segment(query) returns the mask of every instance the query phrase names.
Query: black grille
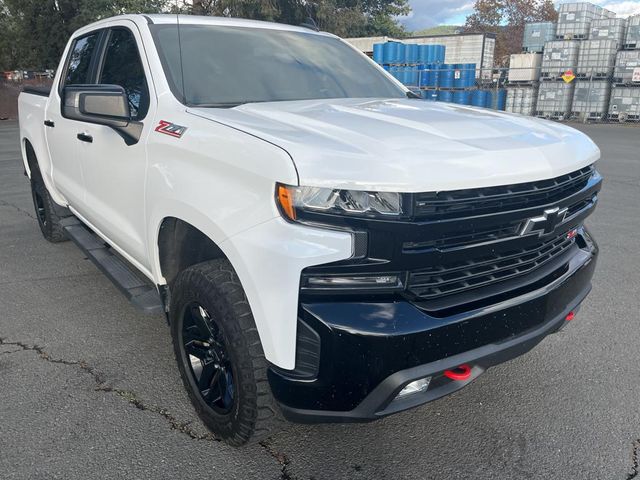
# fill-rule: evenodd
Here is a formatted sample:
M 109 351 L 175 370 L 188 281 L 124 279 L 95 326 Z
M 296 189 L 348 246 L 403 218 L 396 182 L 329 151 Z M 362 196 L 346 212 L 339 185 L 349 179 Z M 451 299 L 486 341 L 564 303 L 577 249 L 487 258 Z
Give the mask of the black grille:
M 574 240 L 565 234 L 527 248 L 518 248 L 477 258 L 463 262 L 457 262 L 413 272 L 409 276 L 407 290 L 419 298 L 427 300 L 487 286 L 527 274 L 546 264 L 563 253 L 573 244 Z
M 565 198 L 579 191 L 585 187 L 594 171 L 593 165 L 553 179 L 504 186 L 441 192 L 418 193 L 414 197 L 414 216 L 418 218 L 439 219 L 458 218 L 496 212 L 502 212 L 545 205 Z

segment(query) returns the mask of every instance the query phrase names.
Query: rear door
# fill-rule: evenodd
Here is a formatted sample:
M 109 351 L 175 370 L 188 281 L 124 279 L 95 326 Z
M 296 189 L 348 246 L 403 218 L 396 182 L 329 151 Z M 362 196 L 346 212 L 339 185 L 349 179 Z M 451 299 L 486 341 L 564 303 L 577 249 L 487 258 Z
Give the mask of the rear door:
M 64 99 L 64 87 L 71 85 L 92 84 L 95 79 L 95 65 L 103 31 L 99 30 L 77 38 L 73 41 L 65 62 L 58 86 L 52 90 L 45 114 L 45 133 L 52 165 L 52 176 L 55 187 L 66 199 L 71 206 L 76 207 L 82 204 L 84 191 L 81 166 L 77 153 L 78 142 L 77 135 L 82 130 L 82 123 L 62 117 L 62 103 Z
M 143 122 L 143 131 L 138 143 L 128 146 L 122 137 L 110 127 L 86 123 L 82 125 L 85 141 L 79 142 L 78 155 L 82 166 L 85 189 L 85 199 L 79 212 L 95 229 L 99 231 L 143 270 L 149 270 L 145 239 L 146 231 L 144 196 L 146 168 L 146 139 L 151 128 L 151 111 L 155 111 L 156 101 L 152 93 L 148 65 L 140 53 L 141 38 L 134 23 L 126 21 L 120 26 L 115 26 L 107 30 L 97 72 L 97 83 L 124 87 L 127 95 L 133 120 Z

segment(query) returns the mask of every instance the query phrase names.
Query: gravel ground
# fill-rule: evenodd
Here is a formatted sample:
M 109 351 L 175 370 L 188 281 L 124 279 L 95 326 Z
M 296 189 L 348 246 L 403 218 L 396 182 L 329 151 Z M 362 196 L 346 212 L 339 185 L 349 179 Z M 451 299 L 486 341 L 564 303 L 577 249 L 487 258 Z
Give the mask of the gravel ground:
M 140 316 L 72 243 L 49 245 L 39 233 L 18 152 L 18 131 L 15 122 L 0 122 L 0 464 L 0 479 L 168 478 L 271 479 L 397 479 L 456 478 L 491 479 L 553 478 L 627 480 L 637 476 L 640 451 L 640 259 L 634 246 L 640 234 L 640 129 L 614 125 L 578 126 L 596 140 L 604 155 L 598 167 L 606 177 L 599 208 L 588 223 L 602 250 L 593 290 L 576 320 L 523 357 L 490 370 L 466 389 L 428 405 L 369 424 L 308 426 L 292 425 L 259 446 L 234 449 L 212 439 L 193 412 L 179 380 L 165 318 Z

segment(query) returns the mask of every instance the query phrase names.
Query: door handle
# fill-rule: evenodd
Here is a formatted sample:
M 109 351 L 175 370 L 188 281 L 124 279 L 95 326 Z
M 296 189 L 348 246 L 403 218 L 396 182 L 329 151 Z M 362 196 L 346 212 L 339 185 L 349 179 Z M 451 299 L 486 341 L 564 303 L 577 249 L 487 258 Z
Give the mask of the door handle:
M 84 142 L 91 143 L 93 142 L 93 137 L 90 135 L 84 133 L 80 133 L 78 134 L 77 135 L 77 139 Z
M 53 121 L 49 120 L 44 120 L 44 125 L 47 127 L 55 128 L 55 123 Z

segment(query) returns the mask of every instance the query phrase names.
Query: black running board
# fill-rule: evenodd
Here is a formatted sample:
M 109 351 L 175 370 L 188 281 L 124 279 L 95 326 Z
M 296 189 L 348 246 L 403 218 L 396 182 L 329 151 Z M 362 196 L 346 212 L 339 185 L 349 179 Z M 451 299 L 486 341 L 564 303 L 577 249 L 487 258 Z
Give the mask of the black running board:
M 164 306 L 156 287 L 152 284 L 124 260 L 115 254 L 109 245 L 89 229 L 76 217 L 71 216 L 63 219 L 61 223 L 67 235 L 103 273 L 111 280 L 133 305 L 144 313 L 152 315 L 165 313 Z

